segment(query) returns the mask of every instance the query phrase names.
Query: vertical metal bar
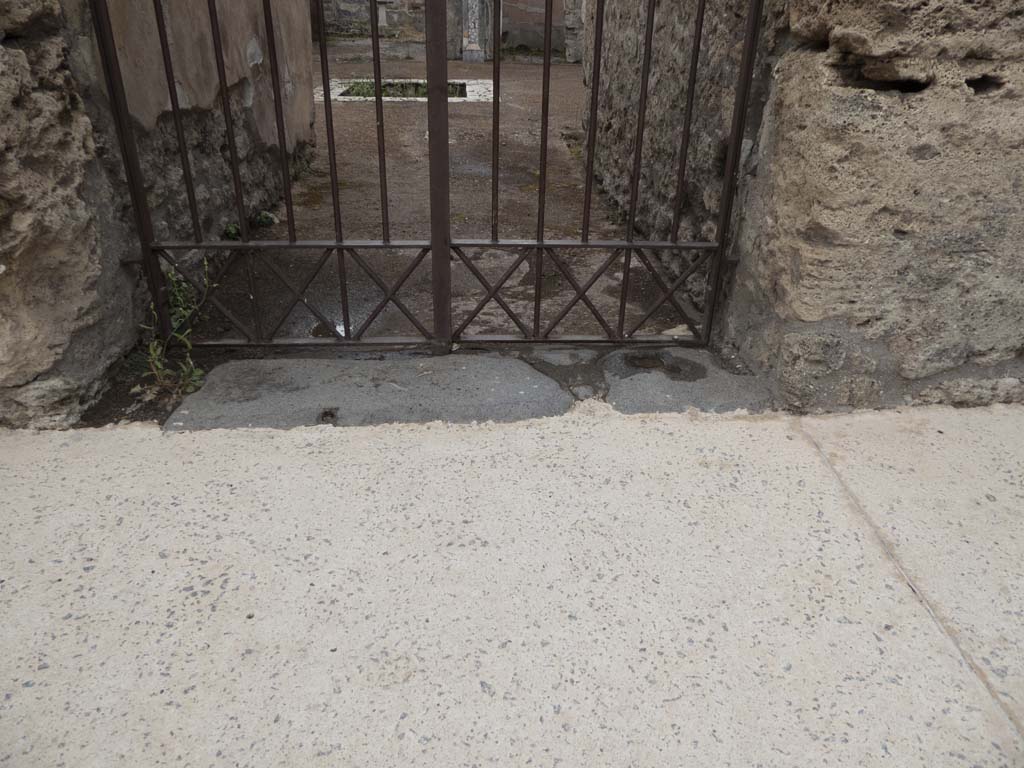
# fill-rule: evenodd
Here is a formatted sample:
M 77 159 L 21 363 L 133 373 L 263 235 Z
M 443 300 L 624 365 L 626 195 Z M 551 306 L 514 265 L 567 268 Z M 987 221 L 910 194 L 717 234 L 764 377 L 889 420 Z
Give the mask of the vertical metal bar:
M 632 251 L 627 249 L 625 253 L 622 284 L 621 288 L 617 335 L 620 340 L 624 338 L 624 332 L 626 311 L 630 284 L 630 275 L 631 269 Z
M 590 232 L 597 125 L 603 39 L 605 0 L 597 0 L 595 12 L 595 34 L 593 56 L 593 64 L 590 100 L 589 125 L 587 144 L 587 155 L 582 232 L 582 242 L 589 242 Z
M 696 15 L 688 77 L 687 94 L 683 128 L 679 157 L 679 165 L 671 237 L 671 242 L 675 243 L 679 242 L 679 233 L 685 190 L 685 181 L 687 168 L 698 68 L 702 39 L 706 0 L 699 0 Z
M 340 243 L 344 242 L 343 224 L 341 215 L 338 167 L 334 129 L 330 71 L 324 14 L 323 0 L 314 0 L 317 16 L 319 35 L 319 49 L 321 65 L 321 73 L 324 97 L 325 126 L 327 133 L 327 141 L 336 242 Z M 340 247 L 336 253 L 342 312 L 343 331 L 346 340 L 351 340 L 352 334 L 345 251 Z
M 318 19 L 320 61 L 324 95 L 325 127 L 326 127 L 335 233 L 337 242 L 343 242 L 343 230 L 340 206 L 340 197 L 336 148 L 334 130 L 330 75 L 323 4 L 324 0 L 314 0 Z M 342 261 L 344 258 L 343 254 L 339 251 Z M 343 284 L 343 298 L 345 287 Z
M 493 89 L 492 142 L 492 186 L 491 237 L 492 241 L 497 242 L 499 238 L 499 157 L 500 123 L 501 67 L 501 39 L 502 5 L 501 0 L 494 0 L 492 11 L 493 61 L 493 71 L 492 75 Z
M 249 231 L 240 172 L 240 167 L 234 131 L 234 123 L 231 111 L 222 40 L 217 9 L 217 0 L 208 0 L 208 8 L 223 111 L 226 128 L 226 133 L 234 191 L 236 211 L 239 221 L 239 229 L 242 241 L 249 241 Z
M 702 328 L 703 341 L 706 345 L 710 341 L 712 324 L 722 279 L 722 267 L 727 247 L 743 139 L 745 129 L 762 14 L 763 0 L 750 0 L 743 51 L 733 113 L 733 118 L 718 221 L 718 247 L 712 261 L 708 284 Z
M 545 0 L 544 48 L 543 61 L 542 107 L 541 126 L 540 171 L 538 197 L 537 233 L 537 242 L 543 242 L 545 238 L 545 218 L 547 174 L 548 137 L 552 43 L 553 0 Z
M 153 249 L 153 226 L 137 149 L 134 137 L 107 4 L 106 0 L 91 0 L 92 12 L 106 85 L 111 104 L 115 129 L 122 154 L 137 233 L 140 239 L 141 257 L 155 311 L 158 332 L 165 339 L 170 338 L 172 331 L 170 316 L 167 303 L 167 290 L 166 279 L 161 269 L 158 256 Z
M 257 341 L 264 341 L 262 319 L 256 289 L 255 271 L 254 266 L 255 258 L 254 253 L 251 251 L 245 254 L 245 266 L 251 310 L 253 315 L 253 323 Z
M 337 262 L 341 294 L 342 315 L 345 338 L 351 340 L 351 324 L 346 265 L 346 257 L 344 249 L 337 249 Z
M 643 60 L 642 64 L 637 123 L 634 145 L 634 154 L 627 224 L 626 240 L 633 243 L 635 227 L 640 181 L 642 169 L 642 156 L 644 140 L 649 82 L 653 43 L 654 15 L 657 0 L 648 0 Z
M 161 0 L 153 0 L 154 10 L 171 107 L 177 142 L 191 218 L 195 243 L 201 243 L 203 238 L 199 215 L 191 166 L 186 144 L 180 107 L 162 4 Z
M 543 249 L 537 248 L 534 255 L 533 262 L 534 275 L 535 279 L 534 290 L 533 338 L 538 340 L 541 336 L 541 306 L 542 300 L 544 256 Z
M 549 127 L 550 83 L 552 47 L 553 0 L 545 0 L 542 100 L 540 161 L 538 196 L 537 231 L 536 240 L 542 243 L 545 239 L 545 227 L 547 176 L 548 135 Z M 535 273 L 534 300 L 534 338 L 540 338 L 541 330 L 541 306 L 543 283 L 543 272 L 544 256 L 543 249 L 539 248 L 535 252 L 533 263 Z
M 635 229 L 640 180 L 642 168 L 642 157 L 645 129 L 649 82 L 653 45 L 654 14 L 657 0 L 648 0 L 643 60 L 641 70 L 641 84 L 635 141 L 626 237 L 627 242 L 633 242 Z M 625 321 L 630 285 L 632 251 L 627 249 L 625 254 L 621 289 L 617 335 L 620 340 L 624 338 Z
M 426 53 L 428 92 L 428 131 L 432 272 L 434 319 L 434 342 L 438 347 L 437 351 L 449 351 L 452 343 L 450 222 L 448 94 L 447 71 L 447 12 L 445 0 L 426 0 L 425 11 Z
M 268 51 L 270 61 L 278 139 L 278 146 L 283 188 L 288 224 L 289 242 L 296 242 L 296 232 L 286 131 L 283 106 L 283 98 L 274 24 L 272 15 L 271 0 L 263 0 L 263 5 Z
M 376 118 L 378 153 L 379 178 L 383 241 L 390 242 L 389 202 L 387 176 L 381 65 L 381 57 L 379 35 L 379 25 L 377 0 L 368 0 L 370 8 L 371 36 L 375 94 Z M 426 19 L 431 18 L 429 9 L 426 13 Z M 445 98 L 447 98 L 447 86 L 445 86 Z M 429 79 L 429 64 L 428 66 L 428 81 Z

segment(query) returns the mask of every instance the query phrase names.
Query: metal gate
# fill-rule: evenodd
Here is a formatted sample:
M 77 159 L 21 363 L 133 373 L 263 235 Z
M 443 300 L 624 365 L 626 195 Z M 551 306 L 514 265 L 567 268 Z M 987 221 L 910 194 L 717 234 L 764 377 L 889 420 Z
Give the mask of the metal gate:
M 193 339 L 194 345 L 426 345 L 443 353 L 457 343 L 557 342 L 580 343 L 673 343 L 700 347 L 708 343 L 721 283 L 762 12 L 762 0 L 749 1 L 726 160 L 716 241 L 679 241 L 679 224 L 694 113 L 694 99 L 705 14 L 705 0 L 697 2 L 678 169 L 673 169 L 677 191 L 671 239 L 663 242 L 634 238 L 648 102 L 656 0 L 646 0 L 641 79 L 624 238 L 591 239 L 591 213 L 594 194 L 595 139 L 599 125 L 598 90 L 601 72 L 606 0 L 596 0 L 582 220 L 578 239 L 545 239 L 549 170 L 548 166 L 552 52 L 553 0 L 546 0 L 535 239 L 502 239 L 499 186 L 501 134 L 501 0 L 493 0 L 493 65 L 490 232 L 475 239 L 453 239 L 450 212 L 449 113 L 446 0 L 425 0 L 425 16 L 430 225 L 419 240 L 393 240 L 390 235 L 378 3 L 369 0 L 381 200 L 381 238 L 355 241 L 344 236 L 328 52 L 324 24 L 324 0 L 312 0 L 313 19 L 320 22 L 319 45 L 335 239 L 307 241 L 296 230 L 273 0 L 261 0 L 273 89 L 283 201 L 288 223 L 287 239 L 259 240 L 251 233 L 225 69 L 224 44 L 217 0 L 207 0 L 219 90 L 238 228 L 238 240 L 210 239 L 201 228 L 193 173 L 178 99 L 165 13 L 174 12 L 173 3 L 153 0 L 153 23 L 158 33 L 193 237 L 182 241 L 157 239 L 106 0 L 91 0 L 97 37 L 141 247 L 141 262 L 151 291 L 158 330 L 166 337 L 175 331 L 168 305 L 168 274 L 178 274 L 202 297 L 198 309 L 216 309 L 230 323 L 230 331 L 212 339 Z M 434 317 L 428 321 L 416 316 L 399 295 L 408 278 L 422 263 L 430 267 Z M 307 294 L 314 277 L 332 259 L 339 279 L 341 319 L 329 318 Z M 218 298 L 218 285 L 232 268 L 248 274 L 251 316 L 248 322 Z M 471 311 L 452 317 L 452 264 L 463 265 L 478 282 L 482 295 Z M 285 312 L 269 316 L 251 279 L 256 262 L 265 266 L 288 294 Z M 285 316 L 300 305 L 327 325 L 329 338 L 287 338 L 278 333 Z M 380 289 L 380 300 L 360 318 L 350 316 L 349 287 L 352 270 L 360 270 Z M 505 335 L 475 336 L 467 332 L 474 319 L 491 301 L 502 309 L 515 332 Z M 514 309 L 502 294 L 510 277 L 522 267 L 533 273 L 531 312 Z M 606 279 L 613 265 L 620 265 L 618 311 L 601 310 L 588 294 L 599 279 Z M 402 313 L 419 335 L 412 337 L 382 337 L 373 333 L 375 320 L 390 306 Z M 500 277 L 488 279 L 467 254 L 475 247 L 507 252 L 510 264 Z M 283 251 L 318 254 L 315 271 L 296 282 L 275 260 Z M 657 287 L 638 317 L 627 318 L 627 296 L 636 273 Z M 387 281 L 374 265 L 374 255 L 385 251 L 412 254 L 407 267 L 395 280 Z M 198 251 L 219 256 L 210 278 L 203 284 L 181 266 L 188 253 Z M 591 314 L 596 334 L 559 334 L 560 323 L 579 304 Z M 558 307 L 547 308 L 544 286 L 545 269 L 571 286 L 571 299 Z M 643 333 L 649 318 L 668 309 L 676 313 L 687 333 Z M 704 310 L 698 312 L 680 292 L 699 270 L 706 270 Z M 659 255 L 667 253 L 687 255 L 688 265 L 678 274 L 666 275 Z M 588 277 L 580 281 L 566 260 L 572 252 L 578 266 L 589 262 Z

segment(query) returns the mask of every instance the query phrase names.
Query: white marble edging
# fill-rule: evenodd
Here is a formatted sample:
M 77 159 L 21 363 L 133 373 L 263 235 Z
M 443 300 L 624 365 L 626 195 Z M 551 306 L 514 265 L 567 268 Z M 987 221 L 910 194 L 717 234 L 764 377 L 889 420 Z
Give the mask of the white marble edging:
M 455 79 L 448 83 L 462 83 L 466 85 L 467 97 L 449 97 L 449 103 L 470 102 L 490 102 L 493 97 L 493 84 L 491 80 Z M 332 102 L 373 102 L 375 97 L 356 97 L 342 95 L 352 84 L 364 82 L 373 83 L 373 79 L 332 79 L 330 94 Z M 427 97 L 383 97 L 383 102 L 427 102 Z M 390 78 L 385 82 L 398 83 L 419 83 L 426 84 L 426 80 L 418 79 L 408 79 Z M 324 100 L 324 88 L 319 86 L 314 89 L 314 99 L 321 104 Z

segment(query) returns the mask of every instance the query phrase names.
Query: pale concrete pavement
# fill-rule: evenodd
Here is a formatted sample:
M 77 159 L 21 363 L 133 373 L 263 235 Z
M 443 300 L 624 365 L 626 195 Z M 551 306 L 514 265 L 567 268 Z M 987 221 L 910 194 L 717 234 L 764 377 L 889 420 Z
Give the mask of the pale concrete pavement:
M 1024 766 L 1024 408 L 928 409 L 816 419 L 691 415 L 625 416 L 591 400 L 562 416 L 514 423 L 171 433 L 140 426 L 50 434 L 0 433 L 0 639 L 0 766 L 413 766 Z

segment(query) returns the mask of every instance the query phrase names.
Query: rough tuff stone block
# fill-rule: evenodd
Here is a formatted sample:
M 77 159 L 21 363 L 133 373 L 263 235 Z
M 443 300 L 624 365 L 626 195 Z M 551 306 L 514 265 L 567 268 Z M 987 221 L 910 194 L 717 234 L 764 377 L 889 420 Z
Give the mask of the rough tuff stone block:
M 134 279 L 103 258 L 98 245 L 98 234 L 85 199 L 88 173 L 97 156 L 92 127 L 66 63 L 64 40 L 56 33 L 62 18 L 56 2 L 37 5 L 15 4 L 0 21 L 0 147 L 0 327 L 0 424 L 59 426 L 74 418 L 81 399 L 96 390 L 93 383 L 113 360 L 110 350 L 122 350 L 134 335 L 132 299 Z M 81 359 L 70 348 L 75 342 L 83 347 Z
M 135 341 L 149 301 L 138 268 L 122 266 L 122 259 L 138 257 L 138 243 L 85 0 L 30 2 L 0 2 L 0 232 L 0 426 L 60 427 L 73 423 L 102 387 L 103 374 Z M 166 82 L 151 19 L 152 5 L 119 0 L 110 3 L 112 20 L 122 42 L 121 63 L 138 130 L 139 153 L 146 172 L 157 237 L 165 238 L 189 231 L 187 205 L 169 109 Z M 216 91 L 199 75 L 212 73 L 212 52 L 201 0 L 181 0 L 169 20 L 185 123 L 204 229 L 215 238 L 232 217 L 230 184 L 221 151 L 224 127 Z M 247 204 L 256 211 L 280 197 L 273 105 L 268 84 L 259 2 L 244 0 L 222 19 Z M 312 106 L 310 20 L 305 8 L 279 8 L 277 25 L 288 52 L 282 56 L 289 148 L 301 152 L 311 138 Z
M 834 49 L 874 57 L 903 55 L 950 59 L 1011 59 L 1024 57 L 1024 17 L 1020 0 L 989 0 L 982 2 L 959 0 L 931 3 L 914 0 L 789 0 L 790 22 L 795 36 L 830 44 Z
M 1024 237 L 1024 138 L 1024 67 L 1017 63 L 910 59 L 880 60 L 806 51 L 786 54 L 773 72 L 756 170 L 751 178 L 737 250 L 742 259 L 725 332 L 726 338 L 765 367 L 776 369 L 784 403 L 801 408 L 898 402 L 926 388 L 934 401 L 943 375 L 971 365 L 991 379 L 1001 367 L 1012 366 L 1024 348 L 1024 264 L 1019 255 Z M 872 358 L 875 370 L 868 373 L 849 363 L 854 355 Z M 835 399 L 835 388 L 821 384 L 848 379 L 846 396 Z

